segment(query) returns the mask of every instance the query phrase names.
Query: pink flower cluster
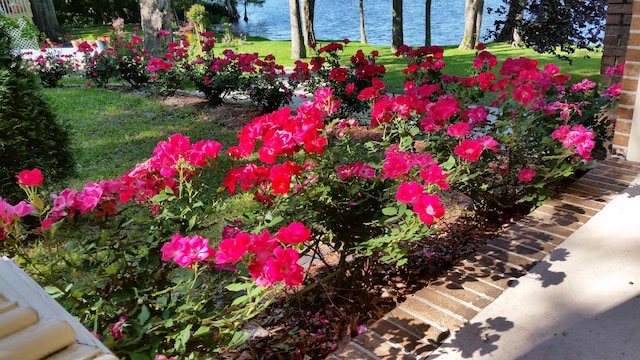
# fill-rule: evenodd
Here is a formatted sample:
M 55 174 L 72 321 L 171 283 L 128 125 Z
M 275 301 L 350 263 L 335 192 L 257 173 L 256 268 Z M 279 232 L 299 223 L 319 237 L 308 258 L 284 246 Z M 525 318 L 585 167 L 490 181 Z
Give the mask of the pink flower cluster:
M 295 222 L 281 228 L 273 237 L 266 229 L 260 234 L 250 234 L 242 232 L 235 233 L 233 237 L 227 238 L 222 240 L 215 255 L 216 264 L 221 265 L 238 262 L 248 254 L 250 258 L 249 271 L 252 277 L 256 280 L 256 284 L 260 286 L 272 285 L 278 282 L 283 282 L 289 286 L 301 285 L 303 278 L 303 268 L 298 264 L 299 254 L 291 248 L 282 246 L 283 244 L 292 245 L 303 243 L 311 238 L 311 230 L 301 223 Z
M 490 136 L 479 136 L 474 139 L 465 139 L 460 142 L 454 149 L 454 153 L 463 159 L 472 162 L 478 161 L 483 151 L 483 150 L 487 149 L 497 153 L 498 149 L 498 143 Z
M 120 178 L 124 186 L 121 192 L 121 203 L 129 201 L 132 197 L 138 202 L 145 202 L 149 199 L 168 187 L 175 190 L 178 183 L 177 175 L 181 175 L 185 180 L 195 174 L 196 168 L 204 167 L 212 160 L 216 159 L 223 145 L 215 141 L 205 140 L 191 143 L 189 138 L 181 134 L 174 134 L 166 141 L 159 142 L 153 152 L 154 156 L 145 162 L 137 165 Z
M 375 178 L 376 174 L 374 169 L 369 165 L 359 161 L 357 162 L 349 163 L 337 166 L 335 169 L 341 181 L 344 181 L 350 178 L 354 177 L 358 177 L 364 179 L 368 179 Z
M 126 325 L 127 327 L 127 320 L 129 319 L 125 316 L 120 316 L 119 320 L 115 323 L 111 325 L 110 330 L 111 336 L 112 334 L 113 339 L 118 340 L 124 338 L 123 329 Z
M 393 146 L 388 149 L 383 165 L 382 172 L 382 178 L 396 178 L 403 179 L 396 192 L 396 199 L 400 202 L 414 205 L 413 209 L 419 216 L 422 222 L 429 225 L 433 224 L 436 218 L 444 216 L 445 210 L 441 204 L 438 196 L 429 194 L 427 188 L 433 184 L 444 190 L 449 189 L 450 185 L 446 181 L 449 174 L 444 173 L 442 168 L 435 162 L 430 154 L 418 154 L 398 151 L 398 146 Z M 419 176 L 424 182 L 424 184 L 414 181 L 404 181 L 404 179 L 409 179 L 409 173 L 415 167 L 420 169 Z
M 433 224 L 437 218 L 441 218 L 445 213 L 445 208 L 441 205 L 440 198 L 436 195 L 432 195 L 426 192 L 424 186 L 416 182 L 404 182 L 398 187 L 396 195 L 397 200 L 403 203 L 412 204 L 414 212 L 418 214 L 422 222 L 428 225 Z
M 11 228 L 14 223 L 19 219 L 32 213 L 37 209 L 34 206 L 24 201 L 22 201 L 15 205 L 11 205 L 7 200 L 0 197 L 0 240 L 6 239 L 7 235 L 7 229 Z
M 593 140 L 595 135 L 594 135 L 593 131 L 586 129 L 581 125 L 577 125 L 572 127 L 569 125 L 562 125 L 552 133 L 552 138 L 558 140 L 563 144 L 565 148 L 572 148 L 583 160 L 588 161 L 592 160 L 591 152 L 595 145 Z
M 187 236 L 183 237 L 179 234 L 174 234 L 170 242 L 164 244 L 161 249 L 163 261 L 174 260 L 180 267 L 192 267 L 194 264 L 204 262 L 212 258 L 216 255 L 215 250 L 209 246 L 209 241 L 207 238 L 203 238 L 197 235 L 190 237 Z
M 261 162 L 268 165 L 248 164 L 240 168 L 230 170 L 222 184 L 227 187 L 230 193 L 234 194 L 239 183 L 243 191 L 253 187 L 260 188 L 255 194 L 256 199 L 269 204 L 271 196 L 266 193 L 269 188 L 276 194 L 285 194 L 290 190 L 291 180 L 294 175 L 299 175 L 303 167 L 290 160 L 280 164 L 276 164 L 279 157 L 291 158 L 296 152 L 303 150 L 309 154 L 323 154 L 328 139 L 321 134 L 325 130 L 324 117 L 337 109 L 339 102 L 333 98 L 332 92 L 325 89 L 317 89 L 314 102 L 308 101 L 298 108 L 295 116 L 291 116 L 291 109 L 287 107 L 256 118 L 242 129 L 238 135 L 239 144 L 228 149 L 230 156 L 239 158 L 248 157 L 255 151 L 257 144 L 261 145 L 258 149 L 258 155 Z
M 123 203 L 121 195 L 124 186 L 120 180 L 103 180 L 99 182 L 88 182 L 81 191 L 66 189 L 62 191 L 59 195 L 53 194 L 50 196 L 54 199 L 52 207 L 47 216 L 42 223 L 43 229 L 47 229 L 54 223 L 67 216 L 74 217 L 76 213 L 85 214 L 93 211 L 96 216 L 102 216 L 113 215 L 117 213 L 118 197 Z

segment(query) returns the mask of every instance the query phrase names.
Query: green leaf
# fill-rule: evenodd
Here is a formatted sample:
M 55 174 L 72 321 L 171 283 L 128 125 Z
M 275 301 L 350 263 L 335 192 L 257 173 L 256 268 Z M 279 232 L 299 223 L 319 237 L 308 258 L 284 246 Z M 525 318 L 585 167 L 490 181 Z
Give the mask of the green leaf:
M 152 203 L 157 203 L 165 201 L 170 198 L 170 195 L 164 194 L 165 193 L 160 193 L 154 196 L 150 199 Z
M 183 345 L 185 345 L 189 340 L 191 336 L 191 332 L 192 324 L 189 324 L 181 331 L 180 336 L 180 340 Z
M 209 333 L 210 329 L 210 327 L 208 326 L 200 326 L 193 334 L 193 335 L 191 336 L 196 337 L 203 335 L 207 335 Z
M 115 262 L 105 269 L 105 273 L 109 275 L 113 275 L 117 273 L 119 269 L 119 263 Z
M 450 156 L 447 161 L 439 165 L 445 170 L 450 171 L 452 170 L 455 165 L 456 162 L 454 157 L 452 156 Z
M 230 284 L 225 287 L 227 290 L 237 292 L 246 290 L 252 286 L 254 285 L 250 283 L 233 283 L 235 284 Z
M 146 322 L 150 317 L 150 312 L 147 306 L 145 305 L 143 305 L 139 314 L 138 315 L 137 319 L 140 324 L 140 325 L 144 325 Z
M 58 288 L 54 286 L 45 286 L 44 289 L 49 295 L 55 299 L 60 297 L 64 295 L 64 292 Z
M 193 229 L 193 228 L 195 224 L 197 219 L 197 215 L 193 215 L 189 220 L 189 224 L 188 228 L 189 230 Z
M 382 213 L 387 216 L 391 216 L 399 214 L 398 213 L 398 209 L 394 207 L 387 207 L 382 209 Z

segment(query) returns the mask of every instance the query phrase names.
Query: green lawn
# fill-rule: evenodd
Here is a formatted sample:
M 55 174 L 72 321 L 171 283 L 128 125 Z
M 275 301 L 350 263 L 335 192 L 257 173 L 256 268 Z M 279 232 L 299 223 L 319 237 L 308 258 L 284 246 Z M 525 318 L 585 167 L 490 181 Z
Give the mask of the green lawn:
M 204 139 L 214 139 L 222 143 L 226 147 L 233 145 L 236 140 L 237 127 L 228 124 L 233 118 L 215 119 L 206 111 L 199 111 L 190 107 L 179 108 L 163 105 L 154 99 L 139 95 L 118 93 L 103 89 L 73 87 L 69 88 L 43 89 L 44 93 L 50 101 L 60 120 L 68 125 L 72 132 L 73 146 L 77 164 L 77 175 L 67 183 L 55 187 L 66 187 L 81 188 L 86 182 L 118 177 L 138 163 L 152 156 L 152 151 L 158 141 L 165 140 L 174 133 L 182 133 L 196 141 Z

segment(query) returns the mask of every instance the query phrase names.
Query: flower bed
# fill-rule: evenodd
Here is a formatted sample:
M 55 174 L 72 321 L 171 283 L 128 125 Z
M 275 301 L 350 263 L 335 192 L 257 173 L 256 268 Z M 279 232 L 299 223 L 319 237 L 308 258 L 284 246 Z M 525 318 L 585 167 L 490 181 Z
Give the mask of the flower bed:
M 313 98 L 295 109 L 280 106 L 283 82 L 274 80 L 281 69 L 271 57 L 227 52 L 214 57 L 212 36 L 203 33 L 203 47 L 191 63 L 187 39 L 171 44 L 165 59 L 149 59 L 150 81 L 170 91 L 183 75 L 197 79 L 214 104 L 229 87 L 256 88 L 263 94 L 272 90 L 275 109 L 255 118 L 239 131 L 237 145 L 225 149 L 215 140 L 194 142 L 178 133 L 159 143 L 150 158 L 118 178 L 88 184 L 82 189 L 67 189 L 48 198 L 38 192 L 43 180 L 38 168 L 17 175 L 28 199 L 17 204 L 0 201 L 1 245 L 51 288 L 62 303 L 102 337 L 109 348 L 135 359 L 157 355 L 202 358 L 235 351 L 253 337 L 247 348 L 291 357 L 291 339 L 312 335 L 313 340 L 296 342 L 299 356 L 324 354 L 338 345 L 336 332 L 346 339 L 375 315 L 348 317 L 340 305 L 326 306 L 326 311 L 303 312 L 286 326 L 275 343 L 260 339 L 247 325 L 255 318 L 265 324 L 306 300 L 325 304 L 346 294 L 350 301 L 378 305 L 381 314 L 393 305 L 384 300 L 372 300 L 371 293 L 383 295 L 384 289 L 371 278 L 413 286 L 389 274 L 411 274 L 419 262 L 432 269 L 462 253 L 477 233 L 462 223 L 463 216 L 454 216 L 457 193 L 463 196 L 475 224 L 544 202 L 559 182 L 590 166 L 592 150 L 603 147 L 610 138 L 611 120 L 604 115 L 619 94 L 619 85 L 603 90 L 587 80 L 571 86 L 555 65 L 539 68 L 535 59 L 509 59 L 502 63 L 481 47 L 469 77 L 447 76 L 442 49 L 401 47 L 397 55 L 407 59 L 405 90 L 395 97 L 385 93 L 384 66 L 376 63 L 377 54 L 358 53 L 343 67 L 339 55 L 348 41 L 320 46 L 309 63 L 298 62 L 290 81 L 315 90 Z M 299 265 L 302 256 L 326 265 L 320 270 Z M 356 137 L 366 125 L 375 136 Z M 228 80 L 227 72 L 243 79 L 243 85 Z M 98 323 L 111 323 L 109 328 L 97 328 Z

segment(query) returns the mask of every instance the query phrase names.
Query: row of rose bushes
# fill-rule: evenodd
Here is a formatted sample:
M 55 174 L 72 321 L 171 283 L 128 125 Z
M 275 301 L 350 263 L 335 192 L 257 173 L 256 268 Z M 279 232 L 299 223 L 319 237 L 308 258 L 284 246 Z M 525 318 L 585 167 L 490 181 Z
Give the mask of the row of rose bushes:
M 178 133 L 159 143 L 152 157 L 117 179 L 87 184 L 82 190 L 67 189 L 49 199 L 37 192 L 43 180 L 37 168 L 18 174 L 18 182 L 26 190 L 27 200 L 14 205 L 0 200 L 3 245 L 40 280 L 54 287 L 56 296 L 113 349 L 137 360 L 160 353 L 198 359 L 240 345 L 251 334 L 242 327 L 285 289 L 297 292 L 314 280 L 300 258 L 322 259 L 328 247 L 340 260 L 326 265 L 334 269 L 333 278 L 339 281 L 373 263 L 405 264 L 407 251 L 414 242 L 436 250 L 440 220 L 446 213 L 443 199 L 458 191 L 472 199 L 475 210 L 487 216 L 521 205 L 532 206 L 547 198 L 557 182 L 589 167 L 594 150 L 603 147 L 610 138 L 612 120 L 606 114 L 619 94 L 619 84 L 605 89 L 587 80 L 571 84 L 555 65 L 538 66 L 537 60 L 522 58 L 500 62 L 481 47 L 469 77 L 444 75 L 443 50 L 437 47 L 421 48 L 402 47 L 398 54 L 408 60 L 404 93 L 393 96 L 385 93 L 384 66 L 375 63 L 376 52 L 366 56 L 360 51 L 343 67 L 339 60 L 344 44 L 334 43 L 321 47 L 309 63 L 298 62 L 292 80 L 318 87 L 313 98 L 296 109 L 285 107 L 255 118 L 238 133 L 238 144 L 225 150 L 212 139 L 194 142 Z M 213 76 L 230 63 L 255 64 L 256 55 L 207 59 L 205 50 L 201 58 Z M 161 61 L 181 58 L 182 43 L 171 48 L 172 57 Z M 153 71 L 160 79 L 172 71 L 168 68 Z M 621 76 L 622 66 L 610 70 L 612 75 Z M 41 253 L 27 246 L 36 241 Z M 208 75 L 202 82 L 216 81 Z M 364 131 L 370 136 L 354 137 Z
M 56 87 L 60 79 L 73 72 L 81 72 L 89 81 L 88 86 L 106 87 L 113 79 L 124 81 L 136 89 L 149 85 L 160 95 L 171 95 L 189 83 L 194 83 L 198 89 L 202 91 L 212 105 L 219 105 L 225 97 L 232 93 L 245 95 L 265 112 L 270 112 L 290 102 L 293 90 L 298 83 L 282 81 L 279 77 L 285 74 L 284 67 L 276 63 L 273 56 L 260 57 L 255 53 L 235 53 L 229 49 L 216 56 L 213 51 L 215 42 L 214 34 L 210 31 L 197 35 L 197 44 L 191 44 L 185 36 L 176 41 L 170 41 L 172 34 L 166 31 L 160 31 L 159 35 L 165 38 L 167 43 L 167 52 L 160 58 L 151 57 L 147 51 L 143 49 L 143 39 L 134 33 L 128 36 L 117 34 L 90 42 L 86 41 L 79 43 L 76 53 L 82 55 L 82 61 L 74 54 L 63 54 L 58 50 L 58 44 L 50 42 L 43 44 L 40 54 L 31 61 L 29 68 L 39 75 L 44 85 L 48 87 Z

